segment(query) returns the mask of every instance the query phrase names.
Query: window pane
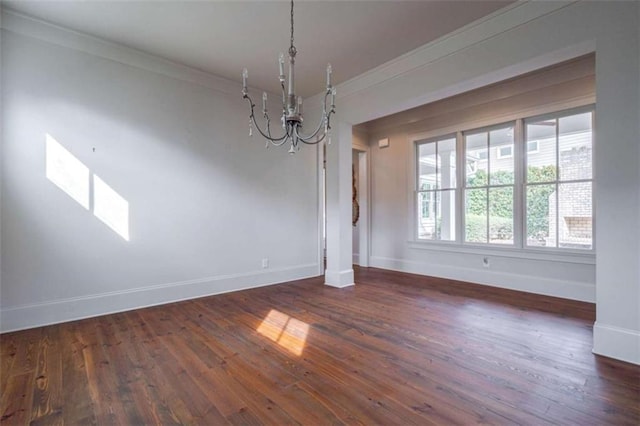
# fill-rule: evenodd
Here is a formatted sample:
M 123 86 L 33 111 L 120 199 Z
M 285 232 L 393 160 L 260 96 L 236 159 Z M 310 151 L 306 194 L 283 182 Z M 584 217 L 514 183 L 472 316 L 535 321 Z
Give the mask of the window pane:
M 454 241 L 455 239 L 455 224 L 456 220 L 455 205 L 455 190 L 445 190 L 443 191 L 430 191 L 418 193 L 418 238 L 420 239 Z
M 485 132 L 465 136 L 466 162 L 466 183 L 468 187 L 481 186 L 486 186 L 488 182 L 487 178 L 488 174 L 488 161 L 487 157 L 488 141 L 488 134 Z
M 424 144 L 418 145 L 418 168 L 419 166 L 418 175 L 419 180 L 418 183 L 418 190 L 422 190 L 436 188 L 436 143 L 426 143 Z
M 544 184 L 542 185 L 531 185 L 527 187 L 526 194 L 526 244 L 529 246 L 544 246 L 555 247 L 556 231 L 556 188 L 555 184 Z
M 487 189 L 481 189 L 470 189 L 465 191 L 465 242 L 474 242 L 487 243 Z
M 592 249 L 592 186 L 591 182 L 581 182 L 577 183 L 559 184 L 559 197 L 558 226 L 559 242 L 558 246 L 562 248 L 583 249 Z
M 456 138 L 446 139 L 447 140 L 438 141 L 438 158 L 437 156 L 438 166 L 439 188 L 447 189 L 456 187 Z
M 505 128 L 491 131 L 489 135 L 490 152 L 496 152 L 496 156 L 491 158 L 490 169 L 490 185 L 512 184 L 514 181 L 514 165 L 513 146 L 514 136 L 513 127 Z
M 436 197 L 437 197 L 436 228 L 437 239 L 447 241 L 454 241 L 456 236 L 455 235 L 455 190 L 445 190 L 443 191 L 438 191 Z
M 531 183 L 542 182 L 551 182 L 556 180 L 556 119 L 549 119 L 526 124 L 527 147 L 532 146 L 537 144 L 537 150 L 531 150 L 527 149 L 526 157 L 527 171 L 527 182 Z
M 417 194 L 418 220 L 418 239 L 436 239 L 436 232 L 435 209 L 436 209 L 434 193 L 432 190 L 427 192 L 421 192 Z
M 581 114 L 565 117 L 559 119 L 559 158 L 560 180 L 567 181 L 567 180 L 592 179 L 592 132 L 591 127 L 592 121 L 591 112 Z
M 489 188 L 489 242 L 499 244 L 513 244 L 513 225 L 514 221 L 513 210 L 513 187 L 502 187 L 498 188 Z

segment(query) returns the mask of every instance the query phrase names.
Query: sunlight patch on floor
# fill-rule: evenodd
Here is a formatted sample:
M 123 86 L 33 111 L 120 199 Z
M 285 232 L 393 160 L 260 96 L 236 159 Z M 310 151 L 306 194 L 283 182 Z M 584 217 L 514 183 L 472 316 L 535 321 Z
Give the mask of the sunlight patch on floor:
M 257 329 L 257 332 L 275 342 L 297 356 L 301 355 L 304 349 L 309 329 L 309 324 L 291 317 L 273 308 Z

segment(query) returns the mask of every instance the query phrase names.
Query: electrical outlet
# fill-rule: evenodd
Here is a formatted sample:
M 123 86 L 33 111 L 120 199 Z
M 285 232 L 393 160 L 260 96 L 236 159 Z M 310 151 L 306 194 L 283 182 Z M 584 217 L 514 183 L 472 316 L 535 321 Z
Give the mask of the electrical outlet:
M 488 257 L 483 257 L 482 261 L 482 265 L 486 268 L 489 268 L 490 266 L 490 261 Z
M 262 261 L 262 268 L 266 268 L 265 269 L 269 267 L 269 259 L 267 258 L 263 258 Z

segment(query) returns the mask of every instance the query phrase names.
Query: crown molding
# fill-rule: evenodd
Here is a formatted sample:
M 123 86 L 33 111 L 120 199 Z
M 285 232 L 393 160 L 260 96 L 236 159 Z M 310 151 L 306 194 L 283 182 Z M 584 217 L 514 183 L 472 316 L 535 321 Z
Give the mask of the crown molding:
M 110 60 L 140 69 L 205 87 L 225 95 L 240 97 L 241 89 L 240 83 L 180 64 L 149 53 L 66 28 L 10 10 L 5 7 L 0 10 L 0 28 L 6 31 Z
M 551 2 L 529 0 L 514 3 L 490 14 L 446 35 L 402 55 L 351 79 L 337 85 L 337 98 L 343 100 L 357 95 L 413 71 L 431 66 L 438 61 L 465 50 L 499 35 L 503 34 L 537 19 L 579 2 L 574 0 Z M 310 103 L 322 95 L 318 94 L 309 99 Z M 574 54 L 578 55 L 580 52 L 589 53 L 582 48 Z M 438 99 L 426 99 L 424 103 Z M 478 87 L 469 87 L 465 90 L 471 90 Z M 386 115 L 393 112 L 386 112 L 382 115 Z
M 477 20 L 461 28 L 385 63 L 339 85 L 341 97 L 348 97 L 361 91 L 419 68 L 428 66 L 441 59 L 471 47 L 482 42 L 575 3 L 577 1 L 546 2 L 533 1 L 515 3 Z

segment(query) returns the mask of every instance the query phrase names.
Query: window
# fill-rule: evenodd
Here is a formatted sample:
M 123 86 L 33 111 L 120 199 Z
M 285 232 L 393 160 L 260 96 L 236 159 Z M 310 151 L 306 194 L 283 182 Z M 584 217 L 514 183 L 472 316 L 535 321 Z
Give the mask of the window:
M 513 156 L 513 147 L 514 146 L 510 145 L 509 146 L 505 146 L 499 147 L 496 149 L 497 153 L 497 158 L 500 159 L 505 158 L 509 158 Z
M 465 182 L 464 199 L 465 208 L 464 215 L 464 241 L 468 243 L 513 244 L 513 234 L 514 212 L 513 207 L 514 185 L 514 162 L 513 157 L 514 127 L 512 123 L 492 129 L 464 133 L 465 150 L 467 155 L 480 149 L 489 151 L 494 150 L 499 154 L 494 158 L 490 158 L 478 166 L 477 170 L 471 172 L 467 170 Z M 503 156 L 499 153 L 508 148 L 509 154 Z
M 456 218 L 456 148 L 456 141 L 455 137 L 442 138 L 444 139 L 418 141 L 416 145 L 417 151 L 417 180 L 418 230 L 418 239 L 450 241 L 455 240 Z
M 429 219 L 431 216 L 430 210 L 433 203 L 433 193 L 432 189 L 434 189 L 432 185 L 424 181 L 420 186 L 422 191 L 421 195 L 420 200 L 421 215 L 423 219 Z
M 538 153 L 528 152 L 526 156 L 526 179 L 525 188 L 526 210 L 526 245 L 536 247 L 549 247 L 583 249 L 592 249 L 592 127 L 593 113 L 589 111 L 580 114 L 562 115 L 544 119 L 534 118 L 525 121 L 526 140 L 536 140 L 539 147 Z
M 446 241 L 460 244 L 562 250 L 591 250 L 593 246 L 593 179 L 592 174 L 593 106 L 536 117 L 525 118 L 491 127 L 461 131 L 453 135 L 440 138 L 416 140 L 416 201 L 417 212 L 416 235 L 419 240 Z

